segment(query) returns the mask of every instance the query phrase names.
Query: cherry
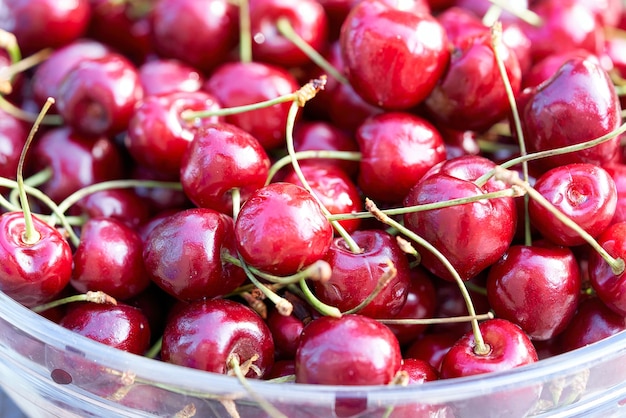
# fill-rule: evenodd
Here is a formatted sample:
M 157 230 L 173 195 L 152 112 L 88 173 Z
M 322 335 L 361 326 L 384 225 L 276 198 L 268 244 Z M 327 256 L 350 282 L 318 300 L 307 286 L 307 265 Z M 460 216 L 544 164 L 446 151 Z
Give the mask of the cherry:
M 497 317 L 506 319 L 520 326 L 532 340 L 548 340 L 563 331 L 575 314 L 581 289 L 581 280 L 577 260 L 569 248 L 545 244 L 528 246 L 512 245 L 498 262 L 490 267 L 486 287 L 489 301 Z
M 134 161 L 146 168 L 159 171 L 175 179 L 180 174 L 182 158 L 189 144 L 193 139 L 197 131 L 218 121 L 217 117 L 204 118 L 191 121 L 184 120 L 180 115 L 184 110 L 200 111 L 209 110 L 215 110 L 220 108 L 215 97 L 207 93 L 200 91 L 190 92 L 179 91 L 175 92 L 147 96 L 137 103 L 127 126 L 127 133 L 123 142 Z
M 420 359 L 429 363 L 435 370 L 439 371 L 441 367 L 441 363 L 445 355 L 449 350 L 458 340 L 459 336 L 453 333 L 447 332 L 438 332 L 436 333 L 427 333 L 420 336 L 408 346 L 404 355 L 405 359 L 410 358 Z
M 235 224 L 235 231 L 237 250 L 248 264 L 263 271 L 278 275 L 289 275 L 324 257 L 331 244 L 333 233 L 331 225 L 324 215 L 317 201 L 303 187 L 290 183 L 280 182 L 270 184 L 259 189 L 248 198 L 241 208 Z
M 84 336 L 99 342 L 134 354 L 143 355 L 148 348 L 150 340 L 150 330 L 148 321 L 144 314 L 137 308 L 118 303 L 118 305 L 90 303 L 85 302 L 71 305 L 59 324 L 64 327 Z
M 271 370 L 265 378 L 269 380 L 295 375 L 295 360 L 276 360 Z M 285 384 L 291 383 L 291 381 L 286 381 Z
M 545 173 L 537 179 L 534 188 L 562 212 L 575 222 L 592 236 L 597 237 L 612 221 L 617 203 L 617 195 L 615 183 L 607 171 L 595 165 L 586 163 L 564 165 L 552 169 Z M 554 217 L 542 206 L 532 199 L 529 203 L 529 212 L 531 221 L 536 228 L 541 231 L 543 236 L 558 245 L 571 246 L 583 244 L 585 240 L 577 233 Z
M 82 293 L 99 290 L 118 300 L 124 300 L 137 296 L 147 288 L 151 282 L 145 267 L 142 255 L 143 243 L 138 233 L 125 224 L 113 219 L 101 218 L 91 218 L 83 225 L 80 236 L 81 240 L 74 254 L 74 264 L 71 285 L 78 291 Z
M 407 384 L 421 384 L 430 381 L 438 380 L 438 371 L 426 361 L 413 358 L 404 358 L 400 370 L 407 372 L 409 380 Z
M 605 260 L 596 251 L 592 251 L 589 256 L 588 266 L 590 282 L 598 297 L 613 311 L 621 315 L 626 315 L 626 293 L 622 290 L 626 284 L 625 280 L 626 275 L 623 271 L 619 272 L 613 270 Z M 597 239 L 598 243 L 613 257 L 618 257 L 623 260 L 626 256 L 626 222 L 621 222 L 610 225 Z
M 156 2 L 150 15 L 151 31 L 154 49 L 162 57 L 178 59 L 205 72 L 209 72 L 218 65 L 225 61 L 230 50 L 236 46 L 238 22 L 236 6 L 227 0 L 161 0 Z M 192 30 L 181 30 L 186 27 Z
M 143 201 L 152 214 L 156 214 L 165 211 L 180 209 L 186 209 L 193 206 L 182 190 L 182 188 L 148 187 L 136 187 L 134 191 Z M 170 175 L 162 173 L 156 170 L 150 170 L 135 164 L 131 169 L 130 177 L 139 180 L 162 181 L 170 181 L 175 180 Z
M 234 254 L 233 229 L 232 218 L 210 209 L 194 208 L 177 212 L 166 217 L 147 234 L 143 250 L 143 259 L 149 275 L 158 286 L 177 299 L 189 301 L 220 296 L 231 292 L 246 279 L 242 269 L 222 260 L 221 253 L 223 249 Z
M 200 90 L 204 82 L 204 77 L 198 70 L 178 60 L 161 58 L 157 58 L 146 62 L 138 67 L 139 77 L 145 96 L 167 94 L 181 91 L 190 92 L 194 92 Z
M 27 135 L 27 129 L 25 124 L 20 120 L 4 111 L 0 110 L 0 177 L 11 178 L 15 178 L 20 154 L 24 146 Z
M 233 357 L 243 366 L 248 363 L 246 371 L 241 370 L 247 378 L 262 378 L 272 369 L 274 346 L 270 331 L 258 314 L 242 304 L 225 299 L 215 299 L 197 301 L 184 306 L 170 316 L 164 329 L 161 357 L 163 361 L 197 369 L 223 374 L 232 373 Z
M 181 160 L 180 179 L 184 192 L 196 206 L 210 208 L 228 214 L 233 214 L 233 198 L 231 193 L 235 188 L 238 192 L 240 201 L 244 202 L 258 189 L 264 185 L 267 178 L 270 162 L 268 155 L 258 140 L 245 131 L 233 125 L 225 123 L 205 124 L 203 129 L 196 132 Z
M 389 384 L 400 368 L 402 359 L 399 345 L 392 333 L 386 326 L 369 317 L 351 314 L 336 318 L 325 316 L 312 321 L 304 329 L 296 355 L 296 383 L 338 385 L 366 385 Z
M 58 89 L 57 108 L 66 123 L 78 131 L 90 136 L 107 135 L 114 135 L 126 130 L 134 109 L 135 104 L 142 98 L 143 92 L 135 66 L 124 56 L 114 53 L 110 53 L 102 57 L 83 60 L 72 68 L 63 79 Z
M 621 121 L 619 101 L 612 83 L 607 73 L 598 64 L 591 60 L 578 58 L 567 61 L 550 79 L 525 93 L 529 96 L 521 99 L 520 114 L 525 140 L 530 151 L 542 151 L 579 143 L 600 137 L 616 129 Z M 617 158 L 620 138 L 616 137 L 595 147 L 543 159 L 539 162 L 547 169 L 574 162 L 583 162 L 600 165 L 613 161 Z
M 393 203 L 402 201 L 409 191 L 428 170 L 436 164 L 445 160 L 446 156 L 443 139 L 434 126 L 425 119 L 403 112 L 388 112 L 370 117 L 361 124 L 356 133 L 356 139 L 362 154 L 358 176 L 358 183 L 364 194 L 376 201 Z
M 297 348 L 300 340 L 300 336 L 305 325 L 302 320 L 293 315 L 282 315 L 276 308 L 271 308 L 268 313 L 266 322 L 272 334 L 275 345 L 275 359 L 294 359 Z M 273 374 L 276 372 L 275 368 L 272 373 Z
M 383 230 L 358 230 L 351 234 L 352 238 L 360 248 L 361 252 L 355 253 L 348 246 L 343 238 L 335 238 L 332 243 L 325 257 L 332 269 L 332 277 L 326 282 L 316 281 L 313 285 L 317 297 L 326 304 L 337 307 L 340 311 L 345 312 L 357 307 L 361 303 L 380 285 L 380 280 L 390 275 L 390 269 L 394 269 L 395 275 L 391 276 L 383 289 L 362 309 L 357 312 L 361 315 L 377 318 L 387 318 L 395 316 L 402 308 L 406 301 L 410 284 L 409 267 L 406 257 L 392 236 Z
M 147 222 L 151 214 L 150 207 L 146 205 L 146 201 L 141 197 L 132 189 L 108 189 L 91 193 L 79 200 L 75 206 L 78 211 L 90 218 L 112 218 L 122 222 L 132 228 L 136 228 L 141 224 Z
M 601 63 L 596 56 L 586 49 L 572 49 L 553 53 L 537 62 L 523 75 L 523 88 L 536 87 L 540 84 L 549 79 L 558 71 L 561 66 L 571 59 L 575 59 L 580 58 L 595 61 L 601 66 Z
M 351 11 L 343 23 L 340 39 L 346 72 L 353 87 L 367 102 L 388 109 L 408 109 L 420 103 L 428 96 L 443 73 L 450 57 L 445 32 L 440 24 L 429 14 L 418 15 L 413 12 L 395 9 L 378 0 L 364 0 L 357 4 Z M 420 68 L 420 77 L 414 77 L 415 68 Z
M 619 163 L 611 163 L 602 167 L 611 177 L 614 180 L 617 197 L 616 209 L 613 217 L 611 223 L 626 221 L 626 208 L 624 200 L 626 197 L 626 165 Z
M 221 106 L 225 108 L 251 104 L 277 98 L 283 95 L 290 94 L 297 90 L 299 86 L 295 78 L 282 67 L 256 62 L 245 63 L 238 62 L 224 64 L 217 68 L 205 82 L 204 89 L 216 97 Z M 246 131 L 259 140 L 266 150 L 274 149 L 284 144 L 285 138 L 285 127 L 290 103 L 283 103 L 247 112 L 227 116 L 226 121 Z

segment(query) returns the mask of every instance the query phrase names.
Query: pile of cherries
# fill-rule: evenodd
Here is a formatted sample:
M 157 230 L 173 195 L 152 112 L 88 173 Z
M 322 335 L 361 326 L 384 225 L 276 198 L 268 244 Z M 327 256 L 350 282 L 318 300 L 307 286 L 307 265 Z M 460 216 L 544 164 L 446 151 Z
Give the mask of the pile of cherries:
M 58 324 L 107 345 L 162 361 L 237 377 L 326 385 L 403 385 L 506 370 L 585 346 L 626 329 L 626 162 L 620 138 L 623 131 L 621 94 L 626 84 L 626 19 L 620 0 L 511 0 L 141 0 L 7 0 L 1 5 L 0 108 L 0 259 L 0 291 Z M 416 411 L 397 410 L 388 416 L 412 416 Z

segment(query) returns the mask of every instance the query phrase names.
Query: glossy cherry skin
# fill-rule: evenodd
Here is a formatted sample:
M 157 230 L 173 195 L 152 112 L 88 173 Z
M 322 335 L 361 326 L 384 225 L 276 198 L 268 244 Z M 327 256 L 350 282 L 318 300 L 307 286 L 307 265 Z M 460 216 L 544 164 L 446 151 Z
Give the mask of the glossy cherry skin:
M 510 105 L 491 42 L 491 37 L 489 31 L 484 31 L 481 35 L 461 37 L 454 45 L 448 67 L 426 100 L 425 105 L 429 115 L 440 125 L 459 130 L 485 130 L 508 115 L 510 109 Z M 521 84 L 521 68 L 517 57 L 513 51 L 503 43 L 500 49 L 501 58 L 504 64 L 514 96 L 519 92 Z
M 114 143 L 106 137 L 88 138 L 79 134 L 68 127 L 58 127 L 48 131 L 38 138 L 33 147 L 34 170 L 39 170 L 49 167 L 53 173 L 52 177 L 44 184 L 40 188 L 46 195 L 58 203 L 76 191 L 86 186 L 99 182 L 121 178 L 123 174 L 122 159 L 121 153 Z
M 608 263 L 595 251 L 591 251 L 588 262 L 589 276 L 590 282 L 598 297 L 612 310 L 621 315 L 626 315 L 626 273 L 615 274 Z M 610 225 L 597 239 L 598 243 L 614 258 L 626 259 L 626 222 L 621 222 Z
M 459 336 L 453 333 L 443 332 L 438 332 L 436 333 L 427 333 L 420 336 L 405 350 L 405 358 L 412 358 L 419 359 L 426 361 L 438 371 L 440 370 L 442 359 L 449 350 L 458 340 Z
M 407 372 L 409 379 L 408 384 L 421 384 L 425 382 L 438 380 L 438 372 L 427 361 L 411 358 L 404 358 L 403 362 L 400 370 Z
M 22 52 L 26 56 L 45 48 L 59 48 L 83 36 L 86 30 L 91 15 L 89 0 L 79 0 L 68 2 L 61 2 L 53 0 L 11 0 L 3 3 L 3 13 L 0 19 L 0 28 L 12 33 L 16 36 L 18 44 Z
M 206 81 L 204 89 L 215 96 L 220 104 L 225 108 L 251 104 L 277 98 L 282 95 L 291 94 L 299 88 L 297 81 L 289 72 L 281 67 L 257 62 L 246 63 L 236 62 L 225 64 L 217 68 Z M 284 103 L 252 111 L 227 116 L 226 121 L 247 131 L 261 142 L 264 148 L 268 150 L 284 145 L 285 129 L 290 103 Z
M 532 340 L 547 340 L 557 335 L 564 330 L 576 311 L 581 289 L 581 276 L 576 258 L 569 248 L 550 245 L 529 246 L 515 245 L 510 247 L 500 261 L 490 267 L 486 287 L 489 301 L 496 316 L 510 321 L 520 326 Z
M 78 131 L 90 136 L 107 135 L 111 136 L 126 130 L 136 104 L 143 96 L 143 91 L 136 68 L 128 59 L 113 52 L 102 57 L 82 61 L 72 68 L 63 79 L 59 87 L 56 105 L 59 113 L 67 124 Z
M 233 239 L 233 219 L 212 209 L 193 208 L 171 214 L 149 232 L 145 240 L 143 251 L 143 257 L 146 268 L 152 280 L 161 288 L 179 300 L 191 301 L 206 298 L 210 298 L 230 293 L 246 279 L 242 269 L 222 260 L 221 255 L 222 250 L 228 251 L 231 255 L 235 255 Z
M 161 357 L 166 362 L 226 375 L 232 369 L 229 363 L 232 355 L 238 356 L 239 363 L 243 364 L 254 356 L 259 356 L 253 363 L 258 368 L 259 376 L 252 367 L 246 374 L 246 378 L 261 378 L 269 372 L 274 362 L 274 345 L 270 330 L 257 313 L 245 305 L 225 299 L 212 299 L 193 302 L 182 307 L 170 316 L 164 330 Z
M 16 176 L 19 157 L 25 144 L 28 133 L 26 124 L 22 121 L 4 111 L 0 111 L 0 177 L 15 179 Z
M 389 383 L 400 368 L 402 359 L 398 342 L 387 327 L 373 319 L 360 315 L 349 314 L 340 318 L 322 317 L 311 322 L 304 329 L 296 355 L 296 382 L 308 384 L 339 385 L 383 385 Z
M 553 77 L 527 93 L 529 97 L 521 99 L 520 114 L 524 135 L 529 151 L 542 151 L 579 143 L 597 138 L 614 130 L 620 125 L 620 103 L 607 73 L 597 64 L 591 60 L 578 58 L 567 61 Z M 619 148 L 619 137 L 615 138 L 589 149 L 547 158 L 540 160 L 541 165 L 547 169 L 573 162 L 584 162 L 601 165 L 616 159 Z
M 69 282 L 72 274 L 72 251 L 68 243 L 59 231 L 33 216 L 33 224 L 40 237 L 35 243 L 29 244 L 24 241 L 23 236 L 25 229 L 24 216 L 22 212 L 8 212 L 0 215 L 0 249 L 2 253 L 3 262 L 2 275 L 0 279 L 0 290 L 21 304 L 30 307 L 49 301 L 61 292 Z
M 143 250 L 143 242 L 139 234 L 125 224 L 113 219 L 101 218 L 91 218 L 81 228 L 80 242 L 74 254 L 74 269 L 70 283 L 79 292 L 84 293 L 88 291 L 103 291 L 115 299 L 124 300 L 137 296 L 149 286 L 151 281 L 145 267 L 142 254 Z
M 266 182 L 270 165 L 269 157 L 259 141 L 247 132 L 226 122 L 207 125 L 196 133 L 181 160 L 180 179 L 184 192 L 196 206 L 210 208 L 228 214 L 232 214 L 233 204 L 231 191 L 235 188 L 239 190 L 241 202 L 243 202 Z
M 613 163 L 606 165 L 601 166 L 611 177 L 614 181 L 617 195 L 617 202 L 615 212 L 611 223 L 626 221 L 626 166 L 622 163 Z
M 515 233 L 517 217 L 514 199 L 505 197 L 425 211 L 406 213 L 404 217 L 405 226 L 433 245 L 447 258 L 463 280 L 470 279 L 495 262 L 503 255 L 512 241 Z M 474 196 L 507 188 L 503 183 L 491 179 L 483 187 L 479 187 L 473 182 L 496 165 L 482 156 L 464 156 L 442 162 L 432 168 L 422 178 L 409 192 L 404 200 L 404 207 L 465 197 Z M 453 279 L 451 274 L 441 262 L 428 250 L 419 248 L 423 265 L 436 276 L 449 280 Z
M 146 200 L 140 196 L 132 189 L 109 189 L 107 190 L 101 190 L 87 195 L 77 202 L 75 207 L 84 215 L 90 218 L 112 218 L 122 222 L 132 228 L 135 228 L 148 221 L 151 215 L 151 209 Z
M 237 9 L 235 5 L 226 0 L 163 0 L 156 2 L 150 16 L 152 38 L 155 51 L 162 57 L 178 59 L 207 73 L 226 60 L 228 53 L 237 43 L 237 30 L 238 26 Z M 187 28 L 192 30 L 182 30 Z
M 352 179 L 342 170 L 336 166 L 324 165 L 315 165 L 312 163 L 301 167 L 302 174 L 313 191 L 322 203 L 331 214 L 359 213 L 363 211 L 363 203 L 359 190 Z M 339 224 L 349 233 L 356 231 L 361 224 L 361 220 L 357 218 L 339 221 Z M 293 183 L 302 186 L 301 182 L 297 175 L 293 171 L 284 177 L 283 181 Z
M 281 34 L 277 28 L 278 19 L 286 19 L 297 34 L 311 47 L 322 54 L 327 46 L 328 34 L 328 19 L 322 6 L 317 0 L 302 0 L 297 3 L 287 0 L 250 0 L 250 19 L 252 42 L 252 52 L 255 60 L 285 67 L 296 67 L 310 63 L 310 58 L 290 41 Z
M 180 115 L 184 110 L 197 111 L 207 111 L 216 110 L 220 108 L 215 97 L 202 91 L 188 92 L 181 91 L 164 94 L 147 96 L 142 100 L 138 102 L 128 123 L 124 144 L 134 160 L 139 164 L 149 169 L 156 170 L 175 178 L 179 175 L 183 156 L 189 144 L 193 139 L 197 131 L 218 121 L 218 117 L 203 118 L 191 121 L 184 120 Z
M 166 94 L 180 91 L 193 92 L 200 90 L 204 82 L 204 78 L 200 71 L 195 68 L 175 59 L 170 59 L 158 58 L 146 62 L 138 67 L 139 79 L 144 91 L 145 96 Z
M 437 130 L 431 123 L 424 119 L 405 112 L 387 112 L 369 118 L 357 129 L 356 139 L 362 154 L 358 176 L 358 184 L 365 195 L 376 201 L 391 203 L 401 202 L 411 189 L 430 168 L 446 159 L 446 153 L 443 139 Z
M 65 328 L 96 341 L 118 349 L 142 356 L 149 347 L 151 332 L 147 319 L 140 309 L 119 303 L 117 305 L 90 303 L 78 303 L 69 307 L 68 311 L 58 324 Z
M 303 187 L 290 183 L 280 182 L 270 184 L 259 189 L 243 203 L 235 224 L 235 230 L 237 250 L 247 263 L 263 271 L 278 275 L 289 275 L 324 257 L 330 247 L 333 236 L 333 229 L 316 200 Z
M 354 308 L 366 299 L 374 290 L 382 277 L 389 272 L 389 260 L 398 272 L 369 304 L 357 312 L 361 315 L 377 318 L 389 318 L 395 316 L 403 306 L 406 301 L 410 284 L 409 267 L 406 256 L 401 250 L 394 237 L 382 230 L 361 230 L 351 233 L 352 238 L 363 251 L 359 253 L 352 252 L 343 238 L 334 238 L 329 250 L 324 259 L 329 263 L 332 269 L 331 279 L 325 282 L 317 281 L 313 283 L 314 290 L 319 299 L 329 305 L 337 307 L 340 311 L 344 312 Z
M 275 344 L 275 359 L 294 359 L 304 325 L 303 321 L 294 315 L 284 315 L 280 313 L 275 309 L 270 309 L 266 319 L 266 323 L 270 330 Z
M 556 52 L 544 58 L 533 64 L 529 70 L 523 75 L 523 88 L 536 87 L 543 82 L 549 79 L 558 71 L 561 66 L 571 59 L 575 59 L 580 58 L 595 61 L 601 66 L 601 63 L 596 56 L 588 50 L 578 48 L 580 49 L 567 50 L 559 52 Z
M 340 38 L 346 73 L 354 89 L 369 103 L 388 109 L 408 109 L 422 102 L 429 94 L 445 69 L 450 56 L 445 32 L 440 24 L 429 14 L 418 15 L 413 12 L 395 9 L 378 0 L 364 0 L 356 5 L 346 18 L 342 27 Z M 416 68 L 420 68 L 420 76 L 416 77 L 414 72 Z
M 551 169 L 537 179 L 534 188 L 553 205 L 593 237 L 597 237 L 612 221 L 617 205 L 617 190 L 614 181 L 607 171 L 595 165 L 586 163 L 564 165 Z M 532 224 L 542 233 L 544 238 L 548 239 L 558 245 L 567 246 L 581 245 L 586 242 L 580 235 L 557 219 L 546 209 L 532 198 L 529 204 L 529 213 Z

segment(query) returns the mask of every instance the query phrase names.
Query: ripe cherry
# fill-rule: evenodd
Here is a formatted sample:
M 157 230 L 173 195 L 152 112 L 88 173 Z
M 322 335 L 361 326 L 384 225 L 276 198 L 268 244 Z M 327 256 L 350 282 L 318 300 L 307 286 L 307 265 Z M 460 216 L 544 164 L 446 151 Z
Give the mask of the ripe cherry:
M 589 258 L 589 263 L 588 265 L 590 282 L 598 297 L 612 310 L 621 315 L 626 315 L 626 293 L 624 290 L 626 287 L 626 273 L 613 271 L 610 265 L 601 257 L 597 251 L 591 251 Z M 626 259 L 626 222 L 620 222 L 610 225 L 597 239 L 598 243 L 612 256 L 623 260 Z

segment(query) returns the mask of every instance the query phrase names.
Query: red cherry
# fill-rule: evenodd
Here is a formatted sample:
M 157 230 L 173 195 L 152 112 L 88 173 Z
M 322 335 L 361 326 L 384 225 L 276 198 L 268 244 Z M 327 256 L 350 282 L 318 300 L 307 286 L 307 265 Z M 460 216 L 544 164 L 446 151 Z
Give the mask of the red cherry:
M 272 334 L 275 345 L 275 359 L 294 359 L 304 325 L 303 321 L 298 318 L 294 315 L 284 315 L 279 313 L 277 309 L 273 308 L 268 312 L 266 322 Z
M 25 124 L 20 120 L 4 111 L 0 111 L 0 176 L 6 178 L 15 178 L 20 154 L 25 144 L 28 132 Z
M 40 237 L 37 241 L 31 244 L 24 241 L 25 225 L 23 212 L 8 212 L 0 215 L 0 249 L 3 261 L 3 272 L 0 278 L 0 289 L 19 303 L 31 307 L 47 302 L 59 294 L 69 282 L 72 272 L 72 252 L 70 246 L 61 233 L 38 218 L 33 216 L 33 224 Z
M 428 362 L 413 358 L 404 358 L 400 370 L 407 372 L 409 379 L 408 384 L 421 384 L 430 381 L 438 380 L 438 373 Z
M 371 318 L 360 315 L 345 315 L 340 318 L 322 317 L 311 322 L 304 329 L 296 355 L 296 382 L 308 384 L 341 385 L 379 385 L 389 383 L 401 367 L 401 357 L 399 344 L 389 329 L 384 325 Z
M 626 272 L 622 272 L 618 275 L 613 271 L 608 263 L 599 255 L 597 251 L 591 251 L 588 264 L 590 282 L 598 297 L 612 310 L 621 315 L 626 315 L 626 278 Z M 613 257 L 622 259 L 626 259 L 626 222 L 620 222 L 610 225 L 597 239 L 598 243 Z
M 163 361 L 216 373 L 227 374 L 232 368 L 230 363 L 232 356 L 237 356 L 241 365 L 252 359 L 252 367 L 244 373 L 247 378 L 262 378 L 269 372 L 273 364 L 274 346 L 270 331 L 259 315 L 251 309 L 239 303 L 224 299 L 198 301 L 184 306 L 170 316 L 164 330 L 161 354 Z
M 235 224 L 235 230 L 237 249 L 247 263 L 263 271 L 278 275 L 289 275 L 322 258 L 329 249 L 333 235 L 333 228 L 324 215 L 317 201 L 303 188 L 291 183 L 272 183 L 257 190 L 242 206 Z
M 204 82 L 204 78 L 198 70 L 178 60 L 161 58 L 148 61 L 142 64 L 138 69 L 139 77 L 145 96 L 167 94 L 181 91 L 190 92 L 194 92 L 200 90 Z
M 395 9 L 378 0 L 364 0 L 357 4 L 350 12 L 343 24 L 340 39 L 342 52 L 348 77 L 355 90 L 369 103 L 389 109 L 408 109 L 422 102 L 432 90 L 445 69 L 450 56 L 445 32 L 440 24 L 429 14 L 418 15 L 413 12 Z M 415 68 L 420 68 L 420 77 L 415 77 Z
M 459 336 L 453 333 L 443 332 L 436 333 L 428 333 L 418 337 L 405 351 L 405 358 L 411 358 L 420 359 L 426 361 L 438 371 L 440 370 L 443 358 L 449 350 L 458 340 Z
M 580 163 L 569 164 L 554 168 L 545 173 L 537 179 L 534 187 L 540 193 L 552 204 L 571 219 L 592 236 L 596 237 L 605 230 L 612 220 L 615 212 L 617 201 L 617 193 L 615 183 L 609 173 L 596 165 Z M 586 241 L 573 230 L 558 220 L 546 209 L 533 199 L 529 203 L 529 213 L 531 221 L 544 237 L 558 245 L 567 246 L 581 245 Z
M 617 195 L 617 200 L 616 209 L 611 223 L 616 223 L 626 221 L 626 200 L 626 165 L 619 163 L 611 163 L 602 167 L 611 177 L 614 181 Z
M 549 79 L 558 71 L 561 66 L 571 59 L 588 59 L 597 62 L 599 66 L 601 64 L 597 57 L 587 50 L 583 49 L 572 49 L 553 53 L 533 64 L 531 68 L 523 75 L 523 88 L 536 87 L 543 82 Z
M 141 224 L 148 221 L 151 214 L 150 207 L 146 205 L 146 201 L 141 197 L 132 189 L 108 189 L 91 193 L 80 200 L 76 203 L 76 207 L 85 215 L 89 218 L 112 218 L 122 222 L 132 228 L 136 228 Z

